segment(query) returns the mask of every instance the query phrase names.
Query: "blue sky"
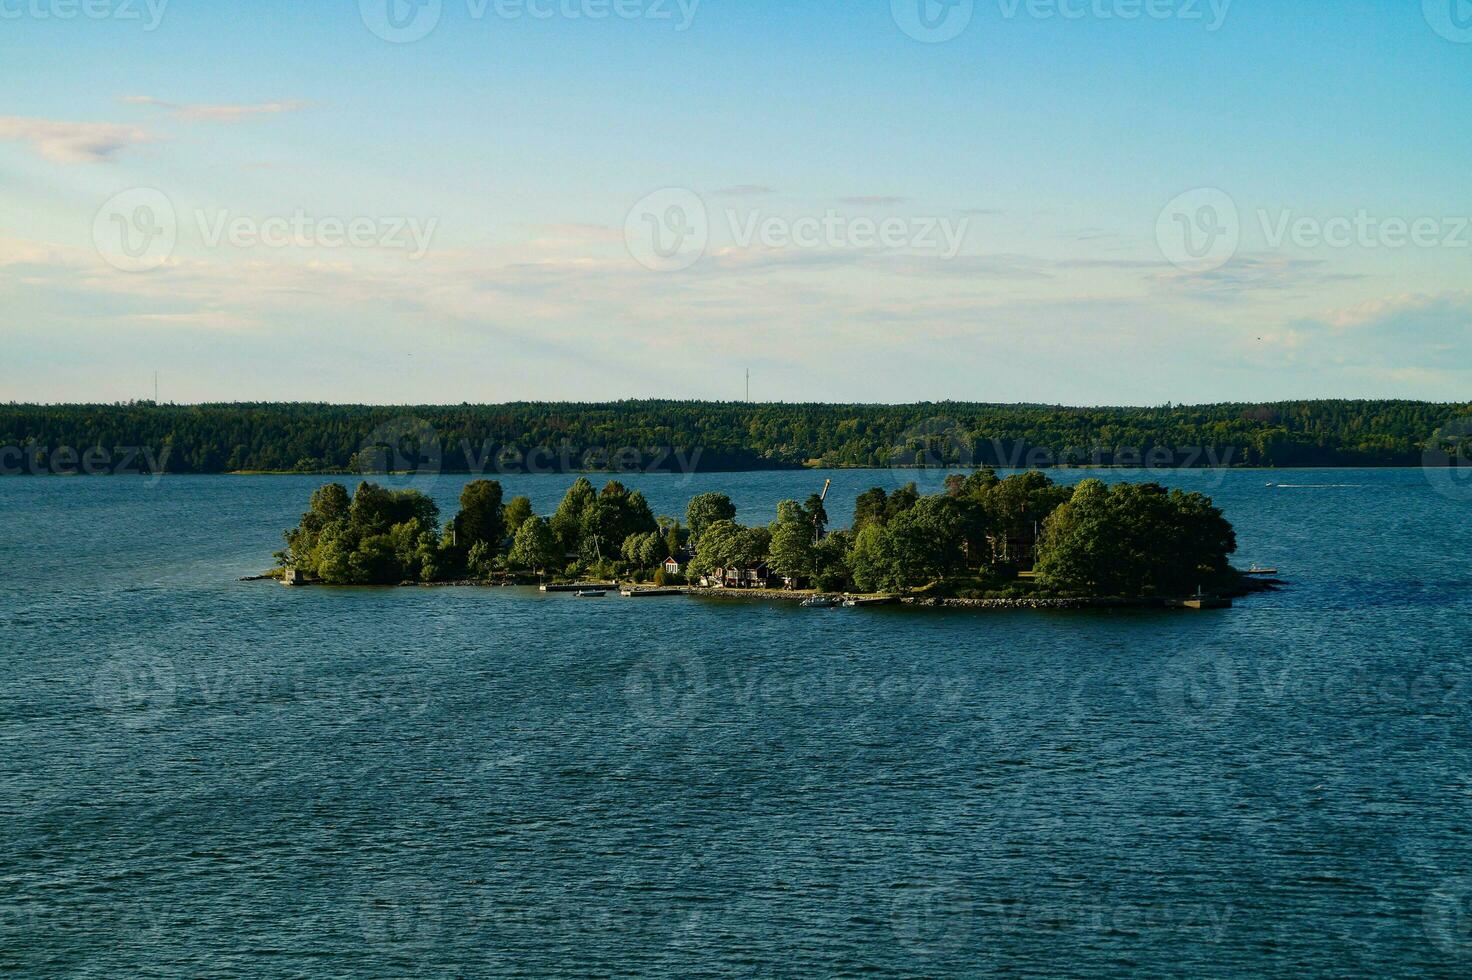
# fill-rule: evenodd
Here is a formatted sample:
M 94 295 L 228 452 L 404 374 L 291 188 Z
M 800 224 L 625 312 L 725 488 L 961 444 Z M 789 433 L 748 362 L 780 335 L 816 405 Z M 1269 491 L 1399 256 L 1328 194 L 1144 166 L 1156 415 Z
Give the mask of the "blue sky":
M 148 396 L 157 370 L 164 398 L 402 402 L 641 397 L 739 398 L 747 367 L 757 399 L 890 401 L 950 398 L 1099 404 L 1355 396 L 1467 399 L 1472 321 L 1472 122 L 1472 6 L 1463 1 L 1033 0 L 736 3 L 722 0 L 452 0 L 399 10 L 415 40 L 397 44 L 378 35 L 386 0 L 305 4 L 260 0 L 244 10 L 185 0 L 74 0 L 0 0 L 0 338 L 9 362 L 0 399 L 106 401 Z M 653 234 L 682 249 L 672 259 L 650 252 Z M 938 32 L 912 37 L 920 3 Z

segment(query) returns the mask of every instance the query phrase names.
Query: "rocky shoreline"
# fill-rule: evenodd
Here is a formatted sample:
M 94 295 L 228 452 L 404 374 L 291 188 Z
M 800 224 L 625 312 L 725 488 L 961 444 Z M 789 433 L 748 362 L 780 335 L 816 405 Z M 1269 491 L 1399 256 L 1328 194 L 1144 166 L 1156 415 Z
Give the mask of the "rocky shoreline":
M 767 601 L 798 603 L 817 595 L 866 600 L 865 604 L 898 604 L 913 607 L 982 610 L 1025 610 L 1048 611 L 1101 609 L 1162 609 L 1180 607 L 1181 597 L 1059 597 L 1047 596 L 1025 597 L 964 598 L 925 596 L 873 596 L 774 589 L 737 589 L 676 586 L 658 590 L 665 595 L 677 590 L 689 596 L 730 600 Z M 403 582 L 396 587 L 439 588 L 497 588 L 511 586 L 535 586 L 536 582 L 508 582 L 472 579 L 429 583 Z M 1273 591 L 1287 584 L 1279 579 L 1244 578 L 1237 588 L 1221 594 L 1223 598 L 1234 599 L 1258 593 Z M 258 581 L 278 578 L 276 573 L 242 577 L 239 581 Z
M 1055 610 L 1176 608 L 1182 601 L 1182 597 L 1051 597 L 1047 596 L 1029 597 L 963 598 L 922 596 L 885 597 L 898 604 L 915 607 L 985 610 Z M 716 589 L 691 587 L 686 594 L 712 598 L 770 601 L 800 602 L 815 595 L 832 595 L 838 598 L 872 599 L 876 597 L 766 589 Z M 1221 594 L 1223 598 L 1235 599 L 1258 593 L 1273 591 L 1286 584 L 1280 580 L 1244 578 L 1237 588 Z

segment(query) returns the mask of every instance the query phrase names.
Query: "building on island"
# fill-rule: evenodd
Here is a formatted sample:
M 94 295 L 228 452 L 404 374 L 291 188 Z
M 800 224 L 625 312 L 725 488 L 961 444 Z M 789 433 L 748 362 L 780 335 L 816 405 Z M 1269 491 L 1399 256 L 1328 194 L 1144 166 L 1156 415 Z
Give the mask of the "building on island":
M 770 588 L 773 580 L 772 572 L 764 562 L 754 566 L 717 568 L 701 578 L 701 584 L 706 587 L 723 588 Z

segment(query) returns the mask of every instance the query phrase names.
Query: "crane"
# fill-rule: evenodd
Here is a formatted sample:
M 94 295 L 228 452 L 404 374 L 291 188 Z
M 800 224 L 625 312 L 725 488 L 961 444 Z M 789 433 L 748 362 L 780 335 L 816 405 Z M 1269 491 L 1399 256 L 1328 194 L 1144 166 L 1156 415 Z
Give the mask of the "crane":
M 819 522 L 821 516 L 826 516 L 824 507 L 824 503 L 832 483 L 831 479 L 826 479 L 822 492 L 818 496 L 817 507 L 814 508 L 813 519 L 815 533 L 814 537 L 815 543 L 823 538 L 823 530 Z

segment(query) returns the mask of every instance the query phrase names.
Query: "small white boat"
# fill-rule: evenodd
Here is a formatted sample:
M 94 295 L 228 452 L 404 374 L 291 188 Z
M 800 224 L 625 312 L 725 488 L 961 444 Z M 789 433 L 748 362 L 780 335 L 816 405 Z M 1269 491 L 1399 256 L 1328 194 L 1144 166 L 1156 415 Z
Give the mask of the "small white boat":
M 1260 576 L 1271 575 L 1277 575 L 1278 569 L 1274 567 L 1261 567 L 1254 562 L 1243 574 Z
M 573 593 L 576 598 L 587 598 L 604 597 L 606 594 L 606 590 L 580 590 Z

